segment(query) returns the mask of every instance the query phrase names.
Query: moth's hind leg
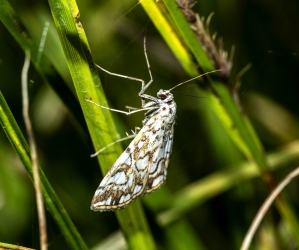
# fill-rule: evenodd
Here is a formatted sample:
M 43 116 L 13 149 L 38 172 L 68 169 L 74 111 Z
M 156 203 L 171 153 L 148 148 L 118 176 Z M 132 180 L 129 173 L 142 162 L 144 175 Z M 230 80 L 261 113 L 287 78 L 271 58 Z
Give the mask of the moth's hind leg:
M 105 150 L 109 147 L 112 146 L 117 143 L 123 141 L 134 138 L 137 134 L 140 129 L 139 127 L 135 127 L 135 131 L 131 130 L 132 134 L 131 135 L 127 133 L 126 134 L 127 136 L 123 138 L 117 140 L 109 144 L 98 151 L 91 155 L 90 156 L 90 157 L 94 157 L 96 156 Z

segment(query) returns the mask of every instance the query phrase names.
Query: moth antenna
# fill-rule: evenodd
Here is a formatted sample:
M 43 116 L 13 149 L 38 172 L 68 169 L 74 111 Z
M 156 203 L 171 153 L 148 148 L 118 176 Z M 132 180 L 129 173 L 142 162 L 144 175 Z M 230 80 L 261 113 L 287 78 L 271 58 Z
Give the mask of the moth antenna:
M 221 70 L 216 70 L 205 73 L 193 78 L 178 84 L 172 88 L 168 90 L 170 91 L 176 88 L 177 87 L 182 85 L 186 83 L 194 80 L 203 76 L 214 72 L 218 72 L 222 70 L 220 69 Z

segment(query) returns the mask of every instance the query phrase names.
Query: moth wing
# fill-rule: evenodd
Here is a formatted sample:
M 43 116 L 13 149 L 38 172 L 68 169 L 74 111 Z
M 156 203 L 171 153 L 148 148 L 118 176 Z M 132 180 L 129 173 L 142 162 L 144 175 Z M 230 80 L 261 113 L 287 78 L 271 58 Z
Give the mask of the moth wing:
M 165 136 L 166 140 L 165 153 L 165 160 L 166 158 L 165 165 L 165 176 L 167 175 L 167 171 L 170 159 L 170 154 L 171 156 L 173 142 L 174 128 L 174 124 L 172 124 L 170 132 Z
M 136 156 L 138 150 L 133 151 L 137 143 L 144 150 L 143 143 L 139 143 L 144 140 L 145 129 L 143 127 L 127 148 L 121 155 L 114 164 L 105 176 L 101 182 L 93 197 L 91 205 L 91 209 L 95 211 L 113 210 L 127 206 L 131 201 L 142 194 L 149 175 L 146 170 L 147 162 L 147 158 L 140 159 L 140 154 Z
M 145 193 L 149 193 L 154 191 L 162 185 L 166 179 L 167 169 L 169 161 L 169 157 L 172 146 L 173 126 L 172 124 L 171 130 L 166 131 L 161 129 L 162 125 L 162 121 L 154 119 L 150 126 L 144 126 L 111 168 L 101 182 L 92 200 L 91 209 L 96 211 L 113 210 L 127 206 L 131 201 Z
M 170 130 L 163 134 L 163 140 L 159 148 L 156 153 L 156 155 L 150 165 L 148 171 L 149 169 L 149 174 L 145 191 L 144 192 L 148 194 L 156 190 L 162 186 L 166 179 L 167 171 L 167 170 L 173 142 L 173 138 L 174 124 L 173 124 Z

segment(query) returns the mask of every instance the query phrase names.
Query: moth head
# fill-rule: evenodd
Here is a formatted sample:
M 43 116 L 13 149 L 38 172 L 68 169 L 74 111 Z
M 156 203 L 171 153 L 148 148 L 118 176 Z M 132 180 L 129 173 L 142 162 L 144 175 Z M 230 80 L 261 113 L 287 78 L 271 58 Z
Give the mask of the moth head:
M 162 100 L 167 102 L 168 101 L 172 100 L 173 99 L 173 95 L 172 94 L 169 90 L 164 90 L 160 89 L 157 94 L 158 98 Z

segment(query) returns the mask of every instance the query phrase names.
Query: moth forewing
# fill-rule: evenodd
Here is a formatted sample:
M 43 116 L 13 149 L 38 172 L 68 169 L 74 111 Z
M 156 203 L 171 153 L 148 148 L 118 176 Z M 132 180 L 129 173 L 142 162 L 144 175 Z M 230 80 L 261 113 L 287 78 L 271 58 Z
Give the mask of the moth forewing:
M 173 133 L 173 128 L 175 120 L 176 108 L 176 104 L 173 99 L 173 95 L 167 90 L 160 90 L 158 93 L 158 98 L 146 95 L 143 97 L 152 100 L 142 107 L 154 107 L 147 112 L 143 121 L 143 127 L 118 159 L 103 179 L 95 193 L 91 205 L 91 209 L 95 211 L 102 211 L 113 210 L 127 206 L 132 201 L 141 195 L 150 193 L 156 190 L 165 182 L 172 145 Z

